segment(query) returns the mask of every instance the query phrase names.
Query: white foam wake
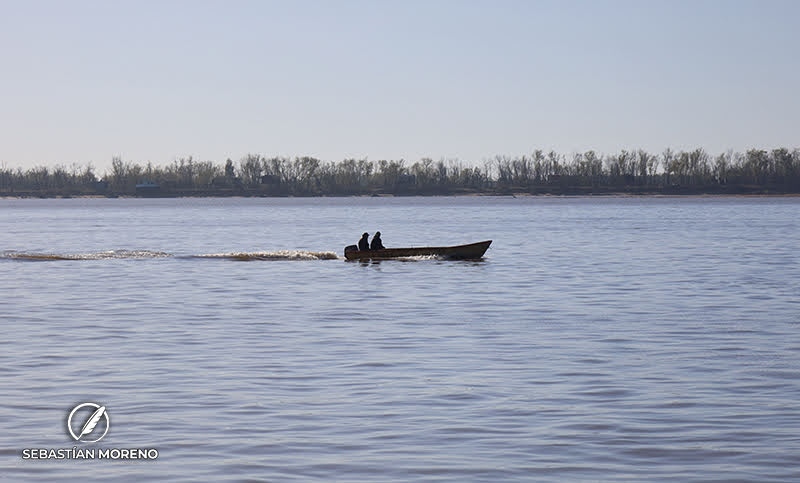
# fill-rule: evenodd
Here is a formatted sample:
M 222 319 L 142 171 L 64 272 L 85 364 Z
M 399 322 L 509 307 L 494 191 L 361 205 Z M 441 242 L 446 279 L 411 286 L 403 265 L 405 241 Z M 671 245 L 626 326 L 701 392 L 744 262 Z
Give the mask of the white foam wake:
M 171 257 L 171 254 L 163 252 L 143 250 L 110 250 L 108 251 L 72 254 L 50 253 L 30 253 L 10 251 L 4 252 L 0 257 L 1 258 L 21 260 L 39 260 L 43 261 L 52 260 L 97 260 L 120 259 L 143 259 Z
M 256 260 L 331 260 L 340 258 L 335 252 L 317 252 L 301 250 L 277 250 L 279 251 L 259 252 L 236 252 L 196 255 L 195 258 L 208 258 L 229 259 L 245 261 Z

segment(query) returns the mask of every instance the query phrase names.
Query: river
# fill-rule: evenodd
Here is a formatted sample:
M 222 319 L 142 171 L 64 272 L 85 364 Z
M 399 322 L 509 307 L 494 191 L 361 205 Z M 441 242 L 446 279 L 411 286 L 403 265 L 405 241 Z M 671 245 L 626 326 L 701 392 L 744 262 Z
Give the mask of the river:
M 0 199 L 0 475 L 10 481 L 553 481 L 800 481 L 800 334 L 800 198 L 494 197 L 422 197 L 418 198 Z M 361 263 L 342 260 L 343 247 L 378 229 L 387 247 L 445 245 L 494 240 L 483 261 L 449 261 L 425 258 Z M 157 448 L 158 458 L 151 461 L 45 460 L 22 457 L 24 448 Z M 104 406 L 109 418 L 105 437 L 96 443 L 75 442 L 66 429 L 69 412 L 84 401 Z

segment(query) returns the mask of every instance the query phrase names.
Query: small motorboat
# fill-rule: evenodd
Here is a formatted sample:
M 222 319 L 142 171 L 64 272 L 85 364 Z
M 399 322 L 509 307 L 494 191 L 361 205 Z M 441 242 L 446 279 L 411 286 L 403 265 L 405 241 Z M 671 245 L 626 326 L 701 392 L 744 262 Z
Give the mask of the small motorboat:
M 492 242 L 491 240 L 457 246 L 439 247 L 386 248 L 377 250 L 358 250 L 357 245 L 350 245 L 345 248 L 344 255 L 347 260 L 386 259 L 397 258 L 427 256 L 434 256 L 449 259 L 478 259 L 482 257 Z

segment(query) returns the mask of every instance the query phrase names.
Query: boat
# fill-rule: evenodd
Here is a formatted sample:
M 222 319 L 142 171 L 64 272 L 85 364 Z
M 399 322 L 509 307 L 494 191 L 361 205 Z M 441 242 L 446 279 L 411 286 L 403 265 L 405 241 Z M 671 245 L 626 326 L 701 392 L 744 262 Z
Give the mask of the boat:
M 492 240 L 488 240 L 480 242 L 456 246 L 440 247 L 387 248 L 376 250 L 358 250 L 357 245 L 351 245 L 346 247 L 344 253 L 346 260 L 352 260 L 385 259 L 424 256 L 434 256 L 449 259 L 478 259 L 482 257 L 492 242 Z

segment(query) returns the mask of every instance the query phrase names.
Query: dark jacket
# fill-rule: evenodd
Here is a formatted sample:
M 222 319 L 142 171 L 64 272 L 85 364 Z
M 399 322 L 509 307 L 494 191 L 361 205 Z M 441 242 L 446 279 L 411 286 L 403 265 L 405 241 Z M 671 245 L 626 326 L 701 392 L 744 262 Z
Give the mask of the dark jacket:
M 370 247 L 371 250 L 377 250 L 386 248 L 382 245 L 382 243 L 381 239 L 379 235 L 375 235 L 372 240 Z
M 358 249 L 361 250 L 370 250 L 368 237 L 369 236 L 365 235 L 359 240 L 358 245 Z

